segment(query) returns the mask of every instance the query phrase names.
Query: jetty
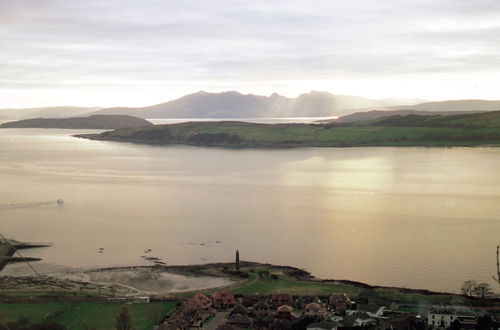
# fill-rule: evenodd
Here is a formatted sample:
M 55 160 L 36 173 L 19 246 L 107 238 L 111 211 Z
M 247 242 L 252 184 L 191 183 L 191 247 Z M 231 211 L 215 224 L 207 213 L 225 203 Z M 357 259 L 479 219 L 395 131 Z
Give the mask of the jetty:
M 14 240 L 10 240 L 0 239 L 0 271 L 9 263 L 15 262 L 32 261 L 40 261 L 42 258 L 26 257 L 23 258 L 18 256 L 14 256 L 16 250 L 35 248 L 48 247 L 53 244 L 47 243 L 37 243 L 21 242 Z

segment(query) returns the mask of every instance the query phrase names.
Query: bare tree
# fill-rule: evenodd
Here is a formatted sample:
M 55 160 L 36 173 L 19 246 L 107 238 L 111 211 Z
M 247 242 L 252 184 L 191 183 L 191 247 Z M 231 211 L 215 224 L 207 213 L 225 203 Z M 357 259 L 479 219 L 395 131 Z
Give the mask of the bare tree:
M 478 284 L 477 284 L 473 291 L 475 295 L 483 300 L 488 296 L 492 294 L 493 292 L 488 283 L 483 282 Z
M 468 297 L 472 297 L 474 293 L 474 291 L 477 286 L 477 282 L 474 280 L 467 280 L 469 281 L 465 281 L 462 286 L 461 289 L 462 294 Z

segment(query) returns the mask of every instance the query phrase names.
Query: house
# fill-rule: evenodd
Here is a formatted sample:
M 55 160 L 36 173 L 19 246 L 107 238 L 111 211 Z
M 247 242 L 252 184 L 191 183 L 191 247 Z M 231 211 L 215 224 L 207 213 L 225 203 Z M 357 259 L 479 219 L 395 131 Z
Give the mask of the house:
M 248 312 L 246 308 L 243 306 L 239 304 L 238 304 L 230 311 L 230 315 L 244 315 L 246 316 Z
M 283 305 L 277 308 L 277 318 L 280 319 L 284 319 L 288 320 L 292 318 L 291 313 L 292 315 L 293 309 L 291 306 L 287 305 Z
M 259 316 L 269 315 L 270 311 L 270 305 L 267 303 L 263 301 L 260 301 L 253 306 L 252 310 L 254 315 Z
M 321 304 L 322 303 L 320 299 L 318 297 L 314 296 L 301 296 L 295 300 L 295 308 L 300 310 L 304 309 L 306 305 L 314 302 L 315 303 Z
M 313 318 L 316 320 L 321 320 L 325 319 L 326 315 L 326 308 L 323 306 L 317 303 L 313 302 L 314 303 L 310 303 L 305 306 L 305 315 Z
M 319 322 L 315 322 L 308 325 L 306 329 L 309 330 L 336 330 L 338 326 L 338 324 L 337 322 L 329 321 L 323 321 Z
M 351 309 L 351 308 L 353 304 L 349 297 L 346 294 L 342 293 L 340 294 L 332 294 L 329 298 L 328 305 L 330 309 L 338 313 L 345 313 L 346 310 Z
M 191 301 L 196 308 L 200 310 L 207 310 L 212 306 L 212 302 L 210 299 L 210 298 L 203 294 L 197 293 L 199 294 L 197 294 L 191 298 Z
M 421 328 L 421 329 L 425 328 L 421 319 L 417 315 L 416 313 L 405 313 L 394 317 L 379 319 L 377 325 L 379 329 L 416 329 Z
M 293 305 L 293 300 L 290 294 L 278 293 L 276 294 L 274 294 L 271 296 L 270 303 L 273 308 L 277 308 L 280 306 L 285 305 L 289 305 L 289 306 Z
M 449 327 L 455 320 L 459 321 L 461 325 L 468 326 L 474 326 L 477 322 L 477 315 L 473 312 L 469 310 L 461 309 L 457 309 L 450 307 L 442 306 L 437 307 L 432 307 L 429 311 L 427 317 L 427 324 L 431 327 Z
M 212 300 L 213 306 L 218 309 L 222 309 L 231 308 L 235 306 L 236 305 L 236 301 L 234 295 L 230 293 L 226 292 L 216 292 L 211 296 Z
M 249 307 L 254 306 L 254 305 L 262 300 L 262 296 L 260 294 L 256 293 L 254 294 L 245 295 L 243 298 L 243 305 L 247 307 Z

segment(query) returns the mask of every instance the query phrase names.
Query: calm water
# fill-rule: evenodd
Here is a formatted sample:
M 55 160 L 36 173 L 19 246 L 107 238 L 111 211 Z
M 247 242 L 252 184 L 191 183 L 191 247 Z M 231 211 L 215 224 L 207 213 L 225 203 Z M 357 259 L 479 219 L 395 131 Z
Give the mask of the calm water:
M 91 266 L 143 264 L 144 249 L 153 249 L 149 255 L 161 258 L 168 264 L 179 264 L 230 261 L 238 248 L 242 259 L 301 267 L 320 277 L 356 280 L 376 284 L 456 291 L 464 280 L 471 279 L 490 282 L 495 270 L 495 246 L 500 243 L 500 148 L 352 148 L 344 149 L 310 148 L 271 150 L 232 150 L 212 148 L 149 146 L 77 139 L 70 136 L 81 131 L 22 129 L 1 129 L 0 134 L 0 227 L 2 234 L 19 240 L 53 242 L 54 247 L 27 251 L 26 255 L 42 257 L 46 263 L 73 266 Z M 56 201 L 60 197 L 65 204 L 30 204 Z M 104 253 L 97 253 L 102 246 Z

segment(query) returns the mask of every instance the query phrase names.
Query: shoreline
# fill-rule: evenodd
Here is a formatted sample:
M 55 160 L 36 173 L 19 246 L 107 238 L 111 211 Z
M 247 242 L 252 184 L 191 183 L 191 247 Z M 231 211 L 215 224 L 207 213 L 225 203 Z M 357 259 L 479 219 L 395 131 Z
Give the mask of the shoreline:
M 105 137 L 100 134 L 76 134 L 71 137 L 97 141 L 103 141 L 135 144 L 139 145 L 158 146 L 184 146 L 208 148 L 237 149 L 284 149 L 307 148 L 337 148 L 341 149 L 348 148 L 390 147 L 429 148 L 452 148 L 456 147 L 471 148 L 482 148 L 480 147 L 496 148 L 500 148 L 500 143 L 487 143 L 475 144 L 472 142 L 462 144 L 452 143 L 437 143 L 423 144 L 413 143 L 403 144 L 399 143 L 373 144 L 336 144 L 332 145 L 316 144 L 299 144 L 295 145 L 285 144 L 266 145 L 252 144 L 231 145 L 221 144 L 208 144 L 198 143 L 176 142 L 168 142 L 147 140 L 114 138 L 107 136 Z
M 209 277 L 222 279 L 230 281 L 226 284 L 196 289 L 165 291 L 162 293 L 175 294 L 185 294 L 190 292 L 209 291 L 216 289 L 227 289 L 236 287 L 245 284 L 245 279 L 241 278 L 235 278 L 235 274 L 229 272 L 225 273 L 225 269 L 230 269 L 234 267 L 234 262 L 223 262 L 219 263 L 212 263 L 189 265 L 138 265 L 75 269 L 69 269 L 64 272 L 57 273 L 66 275 L 43 274 L 43 276 L 54 280 L 69 281 L 73 280 L 79 283 L 86 282 L 98 285 L 117 285 L 125 287 L 133 288 L 137 291 L 150 291 L 148 290 L 134 288 L 133 285 L 123 283 L 115 282 L 111 280 L 72 279 L 70 275 L 79 274 L 83 275 L 92 274 L 106 274 L 134 272 L 139 272 L 151 274 L 172 274 L 195 279 L 200 279 Z M 278 265 L 248 261 L 241 261 L 241 268 L 263 268 L 271 270 L 278 273 L 282 276 L 304 283 L 319 284 L 340 284 L 354 287 L 361 290 L 367 289 L 372 290 L 380 289 L 387 290 L 396 290 L 402 293 L 411 294 L 430 295 L 440 295 L 461 296 L 460 294 L 442 291 L 434 291 L 426 289 L 418 289 L 402 287 L 373 285 L 367 283 L 345 279 L 330 279 L 318 278 L 307 271 L 296 267 L 283 265 Z M 24 279 L 36 276 L 34 275 L 25 275 L 23 276 L 11 275 L 5 276 L 12 279 L 15 278 Z

